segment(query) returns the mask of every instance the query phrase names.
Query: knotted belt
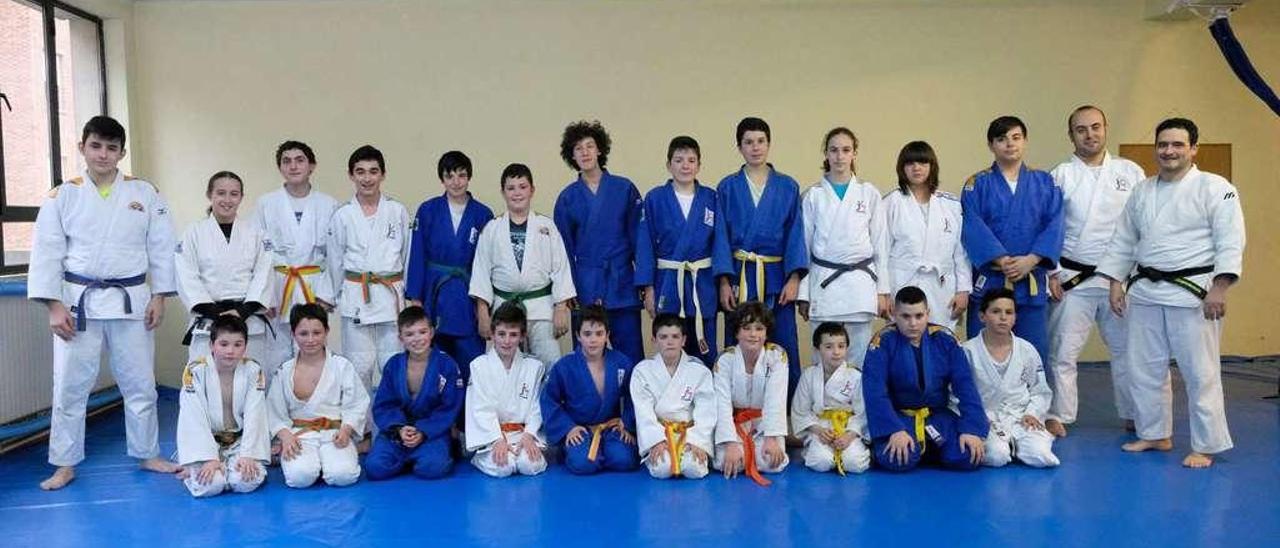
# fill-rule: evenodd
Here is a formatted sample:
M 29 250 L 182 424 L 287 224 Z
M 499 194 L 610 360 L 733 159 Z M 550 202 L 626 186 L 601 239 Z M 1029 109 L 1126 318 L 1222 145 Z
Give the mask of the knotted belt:
M 426 303 L 437 316 L 435 321 L 436 325 L 440 324 L 441 320 L 440 316 L 442 312 L 439 307 L 437 301 L 439 293 L 444 285 L 452 279 L 458 279 L 466 283 L 470 280 L 470 273 L 469 268 L 433 262 L 428 262 L 426 268 L 439 274 L 434 283 L 430 294 L 429 299 Z
M 221 449 L 226 449 L 232 446 L 240 440 L 242 435 L 242 431 L 217 431 L 213 433 L 213 438 Z
M 847 432 L 847 426 L 849 419 L 854 415 L 850 410 L 829 408 L 824 410 L 819 417 L 830 422 L 832 430 L 836 437 L 844 436 Z M 834 464 L 837 471 L 842 477 L 846 474 L 843 465 L 842 450 L 834 450 Z
M 367 304 L 371 302 L 370 287 L 375 284 L 380 285 L 386 288 L 395 296 L 398 310 L 402 308 L 400 292 L 396 290 L 393 284 L 402 280 L 404 275 L 400 272 L 381 274 L 370 272 L 363 272 L 345 271 L 344 276 L 347 281 L 359 283 L 361 286 L 363 302 Z
M 687 430 L 693 426 L 694 421 L 672 421 L 660 419 L 660 423 L 663 425 L 665 438 L 667 442 L 670 455 L 670 468 L 672 476 L 677 476 L 681 475 L 683 453 L 686 443 Z
M 764 302 L 765 290 L 765 278 L 764 265 L 782 262 L 783 258 L 778 256 L 769 256 L 743 250 L 738 250 L 733 253 L 733 258 L 742 262 L 740 270 L 738 298 L 739 304 L 747 301 L 748 293 L 746 272 L 747 262 L 755 262 L 755 273 L 758 301 Z
M 305 276 L 323 273 L 322 267 L 315 265 L 303 265 L 301 266 L 274 266 L 275 271 L 285 275 L 282 295 L 280 303 L 278 317 L 288 318 L 288 312 L 293 303 L 292 297 L 295 287 L 302 291 L 305 303 L 310 304 L 315 303 L 315 296 L 313 290 L 305 280 Z
M 1189 268 L 1172 271 L 1163 271 L 1138 264 L 1136 274 L 1130 278 L 1127 287 L 1131 287 L 1138 279 L 1146 279 L 1156 282 L 1166 282 L 1171 283 L 1189 292 L 1202 300 L 1207 296 L 1207 291 L 1191 280 L 1188 277 L 1214 272 L 1214 266 L 1210 265 Z
M 594 462 L 597 460 L 599 449 L 604 432 L 610 429 L 620 429 L 624 426 L 621 418 L 613 418 L 613 419 L 591 426 L 590 429 L 592 438 L 589 448 L 587 457 L 589 461 Z
M 525 423 L 518 423 L 508 422 L 506 423 L 500 423 L 500 430 L 503 434 L 507 433 L 524 432 Z
M 1061 257 L 1058 263 L 1063 267 L 1077 271 L 1077 274 L 1062 283 L 1062 289 L 1065 293 L 1096 275 L 1096 265 L 1088 265 L 1065 257 Z
M 524 309 L 524 302 L 530 300 L 552 295 L 552 283 L 545 286 L 538 289 L 527 291 L 507 291 L 494 288 L 494 294 L 502 299 L 506 302 L 510 302 Z
M 92 290 L 110 288 L 118 289 L 123 295 L 124 313 L 132 314 L 131 299 L 127 288 L 142 285 L 147 282 L 145 273 L 130 277 L 120 278 L 97 279 L 65 271 L 62 278 L 69 283 L 85 286 L 75 307 L 76 317 L 76 331 L 85 331 L 86 327 L 87 315 L 85 304 L 85 297 Z
M 930 415 L 930 409 L 926 407 L 913 409 L 901 409 L 900 412 L 914 417 L 914 436 L 919 447 L 920 454 L 923 455 L 926 447 L 926 420 Z
M 835 271 L 820 283 L 820 287 L 824 289 L 835 280 L 847 273 L 855 271 L 863 271 L 874 281 L 878 281 L 878 277 L 870 267 L 874 263 L 874 258 L 870 257 L 854 263 L 838 263 L 822 259 L 814 255 L 811 255 L 811 262 L 816 265 Z
M 772 483 L 763 477 L 758 468 L 756 460 L 756 452 L 752 433 L 744 427 L 754 420 L 762 417 L 762 410 L 757 408 L 740 408 L 734 410 L 733 420 L 739 438 L 743 444 L 744 454 L 744 464 L 745 474 L 760 486 L 767 487 Z
M 686 318 L 684 284 L 686 270 L 690 273 L 692 280 L 692 295 L 695 317 L 697 340 L 701 343 L 705 342 L 703 319 L 697 289 L 697 276 L 699 271 L 711 267 L 711 259 L 709 257 L 691 261 L 679 261 L 658 258 L 657 265 L 659 269 L 676 271 L 677 289 L 677 295 L 680 302 L 679 317 Z
M 306 432 L 317 432 L 341 428 L 343 422 L 339 419 L 331 419 L 327 417 L 320 417 L 311 419 L 292 419 L 292 426 L 298 429 L 294 434 L 300 434 Z

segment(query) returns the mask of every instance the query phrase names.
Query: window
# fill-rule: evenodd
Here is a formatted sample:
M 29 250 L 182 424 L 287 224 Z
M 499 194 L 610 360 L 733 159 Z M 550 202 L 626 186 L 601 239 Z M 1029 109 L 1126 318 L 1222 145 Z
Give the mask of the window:
M 79 129 L 92 117 L 106 112 L 105 65 L 101 18 L 52 0 L 0 0 L 0 180 L 0 275 L 26 272 L 32 243 L 34 222 L 38 209 L 49 189 L 82 170 L 82 160 L 77 151 Z

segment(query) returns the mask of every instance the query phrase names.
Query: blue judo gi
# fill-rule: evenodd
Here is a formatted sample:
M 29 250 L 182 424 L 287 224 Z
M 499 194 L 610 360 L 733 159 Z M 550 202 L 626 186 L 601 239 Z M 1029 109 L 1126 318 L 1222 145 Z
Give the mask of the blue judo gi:
M 403 472 L 405 466 L 411 466 L 414 475 L 424 478 L 437 478 L 445 476 L 451 471 L 453 463 L 449 450 L 451 426 L 455 423 L 463 404 L 464 383 L 456 362 L 447 354 L 433 346 L 430 353 L 420 389 L 416 397 L 411 397 L 407 379 L 408 353 L 400 353 L 389 359 L 384 368 L 381 382 L 373 400 L 372 415 L 379 431 L 365 460 L 364 467 L 369 480 L 388 479 Z M 411 424 L 424 435 L 424 441 L 413 449 L 402 445 L 399 436 L 400 427 Z
M 615 350 L 607 349 L 604 356 L 605 366 L 603 388 L 603 395 L 597 391 L 584 354 L 579 350 L 562 357 L 549 371 L 539 400 L 543 421 L 543 429 L 548 442 L 560 445 L 565 450 L 565 466 L 574 474 L 593 474 L 603 470 L 622 471 L 635 470 L 639 465 L 639 454 L 634 439 L 635 421 L 629 396 L 630 374 L 633 365 L 627 356 Z M 588 429 L 582 442 L 575 446 L 566 444 L 566 436 L 576 425 Z M 623 442 L 620 434 L 613 428 L 621 424 L 633 437 L 631 444 Z M 596 446 L 596 455 L 591 455 L 592 446 Z

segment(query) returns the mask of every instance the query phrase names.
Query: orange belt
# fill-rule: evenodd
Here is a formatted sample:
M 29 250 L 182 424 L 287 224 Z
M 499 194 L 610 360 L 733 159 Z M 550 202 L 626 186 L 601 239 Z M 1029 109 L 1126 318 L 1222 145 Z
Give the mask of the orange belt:
M 760 486 L 768 486 L 772 483 L 763 477 L 758 469 L 755 456 L 755 448 L 752 433 L 743 428 L 745 424 L 762 417 L 762 410 L 753 408 L 734 409 L 734 419 L 735 428 L 744 448 L 744 466 L 746 475 Z
M 380 284 L 389 290 L 396 297 L 397 309 L 402 308 L 401 301 L 401 294 L 396 289 L 393 284 L 402 280 L 404 276 L 399 272 L 384 274 L 378 274 L 371 272 L 363 272 L 345 271 L 344 276 L 347 281 L 355 282 L 361 284 L 363 302 L 367 304 L 371 302 L 370 293 L 370 286 L 374 284 Z
M 500 428 L 501 432 L 506 433 L 523 432 L 525 427 L 524 423 L 500 423 Z
M 295 428 L 301 429 L 297 433 L 312 431 L 316 432 L 333 429 L 339 429 L 342 425 L 341 419 L 331 419 L 327 417 L 319 417 L 312 419 L 293 419 L 292 424 Z
M 315 302 L 315 297 L 312 289 L 305 280 L 304 276 L 322 273 L 322 267 L 315 265 L 303 265 L 294 267 L 290 266 L 276 266 L 274 270 L 285 275 L 285 279 L 278 317 L 288 318 L 288 311 L 292 304 L 292 296 L 295 286 L 301 289 L 305 302 L 310 304 Z
M 670 456 L 670 464 L 672 476 L 677 476 L 681 475 L 681 462 L 684 448 L 686 444 L 686 438 L 687 430 L 694 425 L 694 421 L 669 421 L 660 419 L 660 423 L 664 426 L 666 439 Z
M 621 429 L 623 425 L 621 418 L 615 418 L 608 421 L 594 425 L 590 429 L 592 437 L 587 457 L 589 461 L 595 462 L 597 459 L 599 448 L 603 434 L 607 429 Z

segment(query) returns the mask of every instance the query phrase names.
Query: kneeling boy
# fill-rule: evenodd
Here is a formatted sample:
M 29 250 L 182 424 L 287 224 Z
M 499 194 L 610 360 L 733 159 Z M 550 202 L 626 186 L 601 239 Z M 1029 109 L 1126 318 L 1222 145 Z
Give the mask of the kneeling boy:
M 870 466 L 871 454 L 867 446 L 868 434 L 862 390 L 862 373 L 858 365 L 847 361 L 849 335 L 841 323 L 823 322 L 813 332 L 814 351 L 820 356 L 819 364 L 803 369 L 792 404 L 792 428 L 804 443 L 804 464 L 813 471 L 826 472 L 834 469 L 843 476 L 847 472 L 862 473 Z
M 765 340 L 773 325 L 773 318 L 768 308 L 760 302 L 750 301 L 740 305 L 733 315 L 737 345 L 726 348 L 719 356 L 713 373 L 717 404 L 716 446 L 713 465 L 729 479 L 742 471 L 760 486 L 771 484 L 760 473 L 781 473 L 789 463 L 783 441 L 787 433 L 787 414 L 788 361 L 786 351 L 781 347 Z
M 696 479 L 707 476 L 709 454 L 712 449 L 716 422 L 716 398 L 711 371 L 699 361 L 683 351 L 686 340 L 682 319 L 676 314 L 664 313 L 657 316 L 652 323 L 652 333 L 658 352 L 654 357 L 640 362 L 633 371 L 630 386 L 636 420 L 637 438 L 641 455 L 651 476 L 659 479 L 680 476 Z
M 518 472 L 523 475 L 535 475 L 545 471 L 547 463 L 543 453 L 545 442 L 540 435 L 542 420 L 538 400 L 545 369 L 541 362 L 519 351 L 526 332 L 526 317 L 522 308 L 513 303 L 503 303 L 493 316 L 493 348 L 472 362 L 470 382 L 465 399 L 465 441 L 467 450 L 475 452 L 471 463 L 485 474 L 495 477 L 506 477 Z

